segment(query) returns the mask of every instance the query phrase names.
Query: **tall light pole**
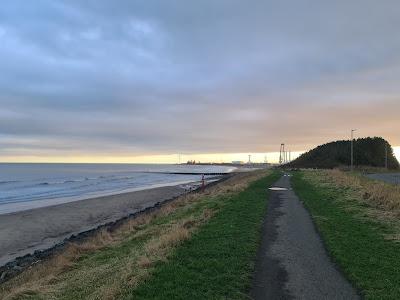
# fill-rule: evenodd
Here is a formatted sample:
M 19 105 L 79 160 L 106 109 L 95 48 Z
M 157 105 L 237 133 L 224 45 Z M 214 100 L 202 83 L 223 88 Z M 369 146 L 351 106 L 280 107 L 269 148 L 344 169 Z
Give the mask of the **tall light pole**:
M 355 130 L 356 132 L 356 129 L 352 129 L 351 132 L 351 171 L 353 171 L 353 167 L 354 161 L 353 156 L 354 152 L 354 148 L 353 143 L 354 140 L 353 135 Z
M 388 169 L 388 144 L 389 143 L 385 142 L 385 168 Z

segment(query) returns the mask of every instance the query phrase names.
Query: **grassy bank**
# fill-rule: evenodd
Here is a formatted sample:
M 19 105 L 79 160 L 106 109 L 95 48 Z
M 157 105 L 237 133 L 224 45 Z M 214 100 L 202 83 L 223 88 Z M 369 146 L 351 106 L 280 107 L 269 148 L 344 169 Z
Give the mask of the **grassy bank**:
M 308 171 L 304 172 L 294 172 L 293 187 L 310 212 L 330 254 L 350 281 L 357 287 L 366 299 L 400 299 L 400 253 L 398 212 L 400 197 L 396 189 L 388 185 L 361 178 L 356 175 L 347 174 L 337 171 Z
M 158 265 L 152 277 L 130 293 L 131 299 L 247 299 L 246 292 L 249 286 L 253 269 L 253 262 L 259 243 L 259 231 L 266 208 L 266 188 L 279 178 L 277 173 L 259 180 L 250 185 L 247 189 L 232 197 L 229 201 L 214 217 L 177 250 L 168 262 Z
M 257 232 L 265 208 L 266 186 L 278 176 L 264 171 L 238 175 L 207 189 L 204 193 L 188 194 L 165 205 L 160 209 L 126 221 L 117 230 L 110 231 L 105 229 L 81 243 L 72 243 L 61 253 L 48 260 L 41 262 L 0 286 L 0 299 L 104 299 L 129 298 L 137 292 L 146 298 L 145 287 L 159 279 L 160 274 L 169 280 L 170 286 L 164 288 L 178 292 L 177 285 L 183 286 L 188 277 L 182 278 L 182 282 L 177 282 L 177 274 L 172 269 L 170 275 L 165 275 L 166 266 L 179 267 L 173 263 L 189 245 L 197 245 L 197 251 L 211 249 L 203 255 L 215 255 L 213 259 L 216 263 L 224 253 L 244 251 L 244 256 L 240 258 L 235 266 L 236 275 L 232 276 L 233 269 L 220 269 L 221 277 L 236 281 L 223 281 L 226 286 L 219 285 L 219 293 L 229 294 L 241 292 L 246 287 L 251 268 L 252 252 L 256 248 Z M 197 252 L 194 261 L 189 262 L 198 268 L 203 266 L 204 272 L 215 272 L 210 264 L 206 265 L 207 259 Z M 208 280 L 199 278 L 197 288 L 208 290 Z M 209 227 L 222 226 L 223 230 L 219 232 L 209 232 Z M 205 240 L 221 241 L 221 243 L 213 244 Z

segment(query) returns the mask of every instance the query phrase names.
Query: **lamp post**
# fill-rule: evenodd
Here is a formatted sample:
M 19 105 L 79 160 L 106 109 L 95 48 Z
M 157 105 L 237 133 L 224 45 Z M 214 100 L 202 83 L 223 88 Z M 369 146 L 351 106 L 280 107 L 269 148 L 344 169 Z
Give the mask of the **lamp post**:
M 353 139 L 354 141 L 353 135 L 355 130 L 356 132 L 356 129 L 352 129 L 351 132 L 351 171 L 353 171 L 353 167 L 354 161 L 353 156 L 354 152 Z
M 388 144 L 389 143 L 385 142 L 385 169 L 388 169 Z

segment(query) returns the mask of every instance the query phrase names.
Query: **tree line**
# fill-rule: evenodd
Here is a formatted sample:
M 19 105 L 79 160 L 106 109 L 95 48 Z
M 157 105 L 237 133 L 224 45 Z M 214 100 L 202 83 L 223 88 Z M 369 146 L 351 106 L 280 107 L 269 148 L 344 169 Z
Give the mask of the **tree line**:
M 291 167 L 304 168 L 333 168 L 349 166 L 351 162 L 351 140 L 341 140 L 321 145 L 303 154 L 287 165 Z M 391 169 L 399 169 L 399 163 L 394 155 L 391 145 L 384 139 L 380 137 L 368 137 L 354 140 L 354 166 L 359 167 L 363 166 L 372 167 L 385 167 L 386 150 L 387 148 L 388 168 Z

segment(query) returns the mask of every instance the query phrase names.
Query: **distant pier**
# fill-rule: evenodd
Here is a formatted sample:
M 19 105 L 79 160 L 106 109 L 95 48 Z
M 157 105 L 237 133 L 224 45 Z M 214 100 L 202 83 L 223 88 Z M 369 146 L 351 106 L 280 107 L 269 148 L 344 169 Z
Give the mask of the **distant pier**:
M 232 172 L 145 172 L 143 173 L 148 173 L 165 174 L 182 175 L 197 175 L 214 176 L 220 176 L 225 175 L 232 174 Z

